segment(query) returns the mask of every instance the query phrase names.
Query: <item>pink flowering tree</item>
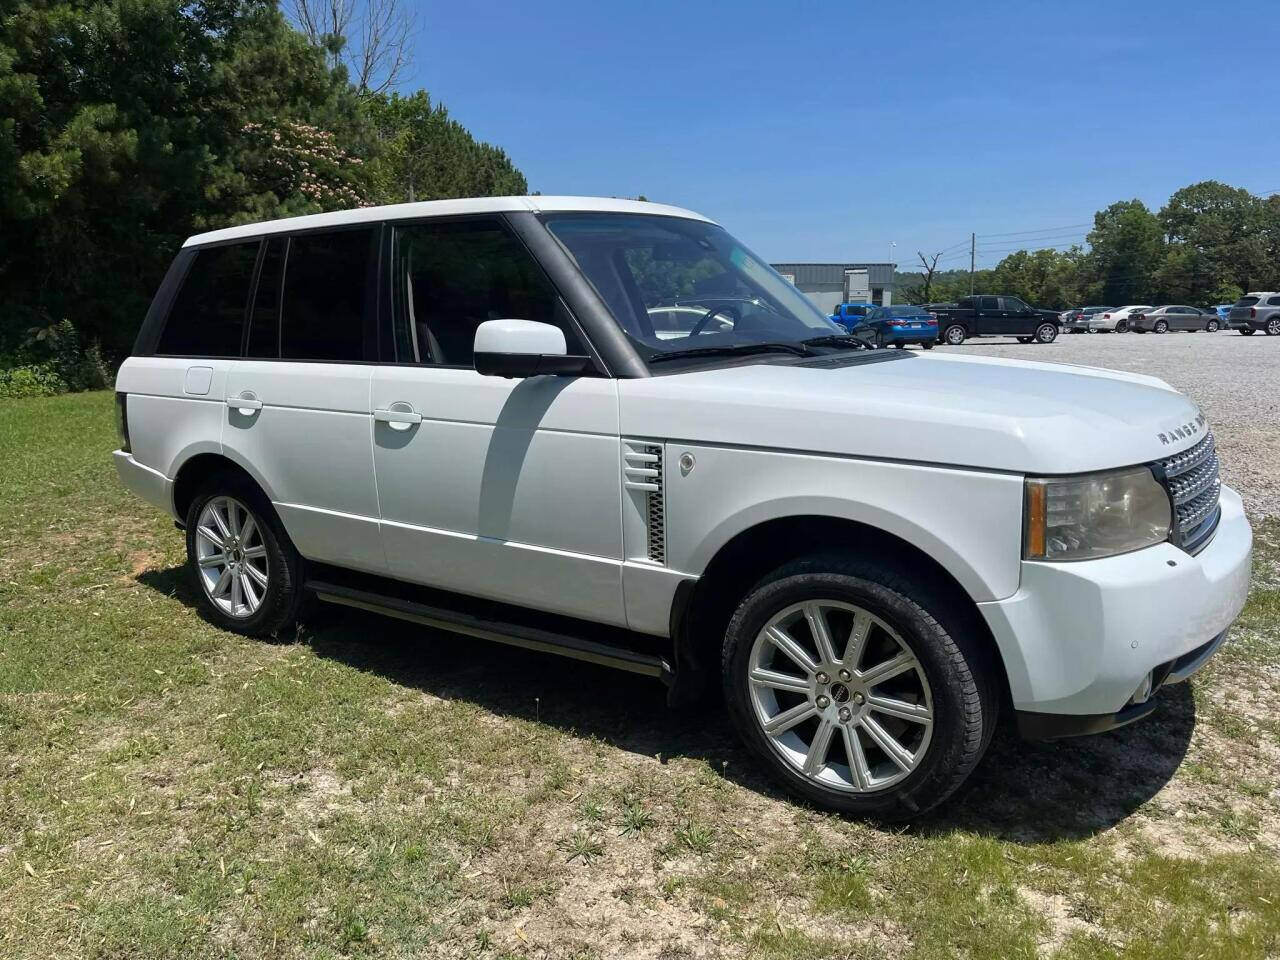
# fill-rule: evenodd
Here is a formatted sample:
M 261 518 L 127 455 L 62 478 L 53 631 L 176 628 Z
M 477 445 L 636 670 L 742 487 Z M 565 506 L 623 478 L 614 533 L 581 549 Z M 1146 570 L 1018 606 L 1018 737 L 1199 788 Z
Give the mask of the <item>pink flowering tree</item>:
M 334 134 L 318 127 L 288 120 L 278 120 L 273 122 L 245 124 L 241 131 L 247 143 L 242 170 L 255 192 L 273 194 L 282 214 L 288 215 L 344 209 L 373 205 L 367 193 L 363 160 L 339 147 Z

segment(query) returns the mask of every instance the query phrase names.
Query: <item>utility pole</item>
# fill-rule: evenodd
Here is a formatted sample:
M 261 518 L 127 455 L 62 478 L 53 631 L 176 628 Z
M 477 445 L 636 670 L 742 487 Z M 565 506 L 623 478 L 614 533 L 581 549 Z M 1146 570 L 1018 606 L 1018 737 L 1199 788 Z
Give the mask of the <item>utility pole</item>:
M 971 256 L 970 277 L 969 292 L 972 297 L 974 291 L 974 277 L 976 253 L 976 233 L 971 233 Z

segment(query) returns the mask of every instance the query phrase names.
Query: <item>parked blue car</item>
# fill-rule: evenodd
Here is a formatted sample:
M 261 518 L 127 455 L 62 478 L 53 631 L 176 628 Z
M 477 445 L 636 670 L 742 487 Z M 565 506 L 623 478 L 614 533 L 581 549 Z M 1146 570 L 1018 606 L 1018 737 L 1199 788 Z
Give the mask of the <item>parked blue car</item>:
M 1220 304 L 1212 307 L 1217 313 L 1221 327 L 1226 328 L 1228 317 L 1233 304 Z
M 936 318 L 923 307 L 906 305 L 877 306 L 854 327 L 850 328 L 850 332 L 869 338 L 879 347 L 892 345 L 902 349 L 913 343 L 921 345 L 926 350 L 931 349 L 938 338 L 939 330 Z
M 829 319 L 850 331 L 865 319 L 868 314 L 877 308 L 876 304 L 865 302 L 851 302 L 838 304 L 834 313 L 830 315 Z

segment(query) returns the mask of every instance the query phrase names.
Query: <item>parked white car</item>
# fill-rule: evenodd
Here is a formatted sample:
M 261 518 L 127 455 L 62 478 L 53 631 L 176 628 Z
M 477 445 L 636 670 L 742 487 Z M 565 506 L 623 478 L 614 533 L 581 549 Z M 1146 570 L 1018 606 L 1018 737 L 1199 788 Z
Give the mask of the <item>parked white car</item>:
M 701 700 L 718 681 L 744 743 L 795 794 L 840 812 L 908 818 L 942 802 L 978 764 L 1002 709 L 1011 709 L 1026 736 L 1054 737 L 1112 729 L 1156 710 L 1159 687 L 1188 678 L 1216 651 L 1246 599 L 1252 536 L 1237 493 L 1220 484 L 1212 434 L 1194 403 L 1153 377 L 1013 360 L 871 349 L 824 318 L 805 297 L 718 225 L 692 212 L 645 202 L 525 196 L 409 204 L 240 226 L 190 238 L 169 270 L 117 381 L 123 443 L 114 456 L 121 480 L 184 527 L 190 570 L 206 616 L 227 629 L 257 636 L 287 629 L 305 596 L 663 678 L 675 703 Z M 655 327 L 654 306 L 675 303 L 682 319 Z
M 1155 309 L 1150 305 L 1130 305 L 1117 308 L 1093 315 L 1089 321 L 1090 332 L 1126 332 L 1129 328 L 1130 317 L 1134 314 L 1141 313 Z

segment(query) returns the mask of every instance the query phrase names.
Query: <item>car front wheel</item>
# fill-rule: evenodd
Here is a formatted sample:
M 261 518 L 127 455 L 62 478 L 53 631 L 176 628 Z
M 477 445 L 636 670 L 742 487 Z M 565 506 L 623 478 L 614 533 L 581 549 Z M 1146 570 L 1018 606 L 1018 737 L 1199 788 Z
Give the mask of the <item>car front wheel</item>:
M 269 502 L 250 482 L 234 475 L 221 475 L 211 478 L 192 501 L 185 520 L 188 564 L 195 581 L 201 606 L 208 618 L 225 629 L 255 637 L 277 633 L 296 619 L 303 597 L 301 560 Z
M 789 791 L 811 802 L 838 812 L 893 820 L 919 815 L 955 791 L 978 763 L 994 728 L 997 702 L 986 663 L 965 637 L 953 635 L 940 619 L 948 606 L 915 579 L 852 557 L 818 556 L 787 564 L 758 584 L 741 603 L 726 632 L 722 658 L 724 689 L 732 718 L 747 747 Z
M 1053 342 L 1056 338 L 1058 334 L 1058 328 L 1056 324 L 1048 323 L 1043 323 L 1037 329 L 1035 335 L 1035 340 L 1040 343 L 1045 344 Z

